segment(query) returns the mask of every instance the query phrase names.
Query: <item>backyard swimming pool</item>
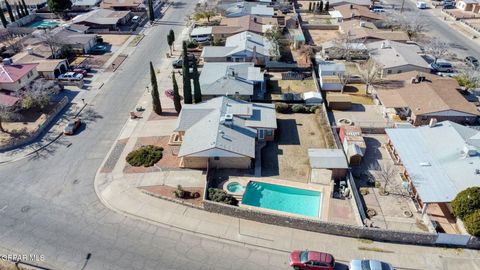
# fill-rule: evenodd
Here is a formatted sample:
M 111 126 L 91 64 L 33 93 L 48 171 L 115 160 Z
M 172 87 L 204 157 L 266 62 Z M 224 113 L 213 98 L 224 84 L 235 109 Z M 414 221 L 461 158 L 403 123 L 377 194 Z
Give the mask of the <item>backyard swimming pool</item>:
M 286 186 L 279 185 L 261 182 L 249 181 L 242 199 L 242 204 L 296 214 L 305 216 L 318 217 L 320 216 L 321 192 L 314 191 Z
M 27 27 L 41 29 L 48 29 L 57 27 L 60 24 L 54 21 L 38 20 L 40 21 L 35 21 L 28 25 Z

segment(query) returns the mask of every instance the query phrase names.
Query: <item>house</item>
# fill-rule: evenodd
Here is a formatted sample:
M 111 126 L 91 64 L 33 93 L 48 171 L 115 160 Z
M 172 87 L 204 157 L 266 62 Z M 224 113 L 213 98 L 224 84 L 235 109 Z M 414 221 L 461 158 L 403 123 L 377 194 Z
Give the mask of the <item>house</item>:
M 372 2 L 369 0 L 329 0 L 329 6 L 334 8 L 340 6 L 348 5 L 363 6 L 368 7 L 372 5 Z
M 237 34 L 247 31 L 258 34 L 262 35 L 264 33 L 274 25 L 279 25 L 279 22 L 277 18 L 269 17 L 264 17 L 253 15 L 244 15 L 246 16 L 234 17 L 226 17 L 221 20 L 220 25 L 211 27 L 211 34 L 217 39 L 222 39 Z
M 479 115 L 477 108 L 473 103 L 467 101 L 458 91 L 460 87 L 455 79 L 447 77 L 443 77 L 432 74 L 420 74 L 416 72 L 405 73 L 387 76 L 383 82 L 375 86 L 376 95 L 379 102 L 382 106 L 383 113 L 387 116 L 391 118 L 409 119 L 413 125 L 417 126 L 427 124 L 433 119 L 440 121 L 450 121 L 460 123 L 468 123 L 472 124 L 476 122 Z
M 262 16 L 271 17 L 275 15 L 274 8 L 266 5 L 266 3 L 250 2 L 243 1 L 243 2 L 230 3 L 222 4 L 218 5 L 217 7 L 221 12 L 223 16 L 228 17 L 238 17 L 248 15 L 255 15 Z
M 102 0 L 73 0 L 72 3 L 72 9 L 80 9 L 85 10 L 90 9 L 94 7 L 98 6 L 101 1 Z
M 67 72 L 69 68 L 67 59 L 47 59 L 45 60 L 39 61 L 37 66 L 37 70 L 40 76 L 46 79 L 53 79 L 57 78 L 60 74 Z
M 146 9 L 146 5 L 145 5 L 143 0 L 103 0 L 100 5 L 101 8 L 106 9 L 110 9 L 118 11 L 122 11 L 129 10 L 135 12 L 141 11 L 145 11 Z
M 9 107 L 15 106 L 20 100 L 20 98 L 18 97 L 7 94 L 0 91 L 0 105 L 8 108 Z
M 329 41 L 322 44 L 322 54 L 326 60 L 339 59 L 349 59 L 353 60 L 358 59 L 365 60 L 369 58 L 368 49 L 364 43 L 358 43 L 354 42 L 344 43 L 335 40 Z
M 470 187 L 478 186 L 480 179 L 480 161 L 479 157 L 480 149 L 480 134 L 478 130 L 447 121 L 437 123 L 433 121 L 430 125 L 414 128 L 405 128 L 385 129 L 389 139 L 387 149 L 395 162 L 402 167 L 401 171 L 404 181 L 404 186 L 416 202 L 416 207 L 429 217 L 434 219 L 438 225 L 437 229 L 449 233 L 457 233 L 457 226 L 455 226 L 455 219 L 451 213 L 451 202 L 458 193 Z M 449 220 L 441 223 L 438 219 Z
M 38 9 L 43 7 L 47 5 L 47 0 L 25 0 L 25 4 L 26 4 L 28 8 Z
M 114 31 L 119 30 L 119 26 L 124 25 L 129 21 L 132 16 L 131 11 L 118 11 L 99 8 L 101 9 L 96 9 L 84 14 L 79 15 L 72 19 L 73 23 L 87 26 L 91 29 L 101 29 L 112 30 Z
M 271 52 L 273 47 L 270 41 L 260 35 L 246 31 L 229 37 L 226 40 L 225 46 L 208 46 L 204 47 L 201 56 L 205 62 L 253 62 L 258 65 L 262 65 L 271 58 Z
M 228 95 L 245 100 L 249 100 L 253 97 L 263 97 L 265 90 L 264 74 L 259 67 L 255 67 L 253 63 L 248 63 L 217 62 L 213 63 L 205 63 L 202 69 L 199 80 L 203 100 L 221 96 L 228 96 Z
M 231 168 L 246 169 L 251 168 L 253 160 L 256 156 L 258 141 L 272 141 L 277 127 L 275 109 L 273 104 L 250 103 L 222 96 L 197 104 L 185 104 L 180 113 L 175 131 L 175 135 L 181 143 L 178 155 L 181 159 L 180 166 L 187 168 L 197 168 L 201 169 L 212 168 Z
M 362 135 L 362 129 L 358 126 L 341 126 L 339 130 L 339 137 L 341 144 L 342 142 L 343 149 L 346 154 L 348 162 L 352 166 L 357 166 L 361 164 L 362 159 L 365 154 L 366 148 L 366 144 L 364 139 Z
M 73 52 L 81 54 L 87 53 L 97 42 L 97 34 L 87 34 L 79 33 L 70 29 L 59 28 L 53 35 L 55 39 L 56 39 L 58 43 L 69 47 Z
M 23 88 L 35 79 L 39 75 L 36 68 L 38 64 L 13 64 L 10 59 L 4 59 L 3 63 L 0 67 L 0 89 L 7 92 L 16 92 Z
M 308 154 L 310 166 L 313 169 L 324 169 L 332 171 L 332 179 L 338 180 L 345 178 L 348 168 L 348 164 L 344 153 L 342 149 L 332 149 L 316 148 L 308 149 Z
M 461 10 L 467 12 L 472 12 L 478 14 L 480 14 L 480 1 L 478 0 L 458 0 L 460 1 L 456 1 L 456 7 Z
M 406 44 L 388 40 L 384 41 L 373 42 L 366 45 L 369 50 L 370 56 L 373 59 L 382 67 L 381 74 L 382 72 L 382 77 L 389 74 L 404 73 L 404 72 L 415 71 L 429 73 L 430 71 L 430 65 L 418 54 L 422 52 L 420 47 L 415 44 Z
M 318 68 L 320 85 L 322 91 L 341 91 L 343 87 L 342 83 L 340 81 L 340 76 L 345 73 L 345 65 L 342 63 L 338 63 L 325 61 L 321 61 Z
M 392 41 L 405 43 L 410 40 L 408 36 L 404 31 L 393 30 L 383 30 L 378 28 L 374 23 L 361 21 L 357 20 L 348 20 L 339 24 L 340 30 L 343 33 L 349 35 L 350 40 L 357 42 L 365 43 L 369 43 L 379 41 L 388 40 Z
M 341 19 L 342 21 L 353 20 L 353 19 L 371 22 L 380 21 L 385 19 L 385 16 L 379 13 L 371 12 L 368 7 L 359 5 L 351 4 L 346 4 L 344 5 L 336 6 L 335 9 L 336 11 L 340 12 L 342 18 Z
M 320 105 L 323 103 L 323 99 L 321 94 L 318 92 L 313 91 L 309 91 L 309 92 L 302 93 L 302 97 L 306 105 Z

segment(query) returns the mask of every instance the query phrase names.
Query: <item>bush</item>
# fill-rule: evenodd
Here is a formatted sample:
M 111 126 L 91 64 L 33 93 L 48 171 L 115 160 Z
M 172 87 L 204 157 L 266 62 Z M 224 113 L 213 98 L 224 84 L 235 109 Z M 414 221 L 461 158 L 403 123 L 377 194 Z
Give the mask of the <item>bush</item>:
M 302 113 L 306 112 L 306 110 L 305 106 L 304 106 L 300 104 L 294 104 L 292 107 L 292 112 L 295 113 Z
M 480 187 L 472 187 L 466 189 L 458 194 L 455 198 L 451 203 L 453 210 L 454 215 L 458 217 L 463 220 L 465 217 L 479 209 L 480 209 Z
M 177 189 L 174 192 L 174 193 L 177 198 L 185 198 L 186 196 L 186 192 L 184 191 L 182 186 L 181 185 L 177 185 Z
M 209 188 L 208 191 L 208 197 L 211 201 L 218 202 L 231 205 L 237 205 L 238 203 L 237 199 L 235 198 L 231 195 L 226 193 L 224 190 L 220 189 L 213 188 Z
M 316 109 L 317 110 L 321 108 L 318 106 L 311 106 L 309 109 L 310 113 L 316 113 Z
M 281 113 L 289 113 L 290 109 L 289 110 L 289 105 L 285 103 L 276 103 L 275 106 L 276 112 Z
M 198 46 L 198 42 L 194 40 L 190 41 L 188 41 L 187 44 L 187 48 L 197 48 Z
M 149 167 L 152 166 L 162 158 L 163 154 L 163 147 L 160 147 L 152 145 L 147 145 L 139 148 L 129 153 L 126 158 L 126 161 L 132 166 L 138 167 L 141 166 Z
M 466 229 L 468 233 L 474 236 L 480 237 L 480 209 L 477 209 L 476 211 L 469 215 L 465 217 L 464 224 Z

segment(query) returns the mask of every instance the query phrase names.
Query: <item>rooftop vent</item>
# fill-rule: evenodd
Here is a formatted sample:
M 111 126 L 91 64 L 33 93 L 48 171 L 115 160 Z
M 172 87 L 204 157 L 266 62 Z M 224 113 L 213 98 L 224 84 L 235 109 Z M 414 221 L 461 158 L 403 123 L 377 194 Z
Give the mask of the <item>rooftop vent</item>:
M 423 167 L 430 167 L 431 165 L 431 163 L 429 162 L 421 162 L 419 165 Z
M 477 155 L 477 149 L 474 147 L 470 145 L 466 144 L 465 143 L 463 150 L 464 155 L 465 153 L 465 157 L 472 157 Z
M 429 127 L 431 128 L 436 126 L 437 122 L 437 119 L 435 118 L 431 118 L 429 123 Z

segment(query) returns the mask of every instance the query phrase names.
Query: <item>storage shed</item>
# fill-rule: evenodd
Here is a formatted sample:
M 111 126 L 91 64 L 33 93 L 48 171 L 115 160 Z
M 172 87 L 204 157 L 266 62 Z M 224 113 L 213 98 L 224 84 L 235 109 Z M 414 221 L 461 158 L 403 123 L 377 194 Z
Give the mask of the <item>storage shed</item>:
M 303 98 L 305 102 L 306 105 L 318 105 L 322 104 L 323 100 L 322 96 L 320 93 L 313 91 L 309 91 L 311 92 L 307 92 L 303 93 Z
M 311 169 L 327 169 L 332 171 L 332 178 L 336 180 L 344 178 L 346 176 L 348 165 L 345 155 L 342 149 L 334 149 L 316 148 L 308 149 L 308 153 L 310 165 Z

